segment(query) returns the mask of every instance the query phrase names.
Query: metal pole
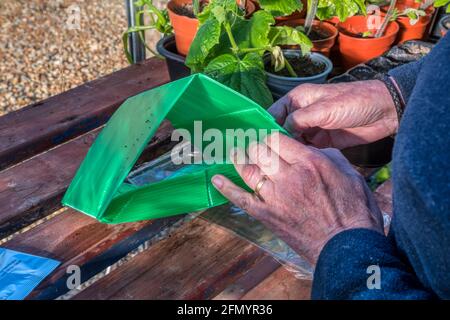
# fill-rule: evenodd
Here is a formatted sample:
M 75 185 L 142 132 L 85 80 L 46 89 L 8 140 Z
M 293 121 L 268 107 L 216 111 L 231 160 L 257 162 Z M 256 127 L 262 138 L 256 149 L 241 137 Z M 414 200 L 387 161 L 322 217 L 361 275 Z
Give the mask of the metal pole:
M 137 33 L 133 33 L 129 35 L 129 45 L 130 51 L 133 61 L 133 63 L 137 63 L 145 60 L 146 56 L 146 52 L 145 47 Z M 128 26 L 131 27 L 136 26 L 135 13 L 143 8 L 141 7 L 137 7 L 133 4 L 135 0 L 125 0 L 126 9 L 127 13 Z M 142 20 L 141 23 L 142 25 Z

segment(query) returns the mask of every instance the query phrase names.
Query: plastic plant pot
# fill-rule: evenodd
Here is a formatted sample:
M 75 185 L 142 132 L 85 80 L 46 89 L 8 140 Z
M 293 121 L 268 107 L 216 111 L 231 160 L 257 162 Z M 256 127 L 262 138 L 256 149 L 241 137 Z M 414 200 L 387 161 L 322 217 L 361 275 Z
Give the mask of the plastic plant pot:
M 270 73 L 266 71 L 267 77 L 267 84 L 272 93 L 273 97 L 277 99 L 283 96 L 294 88 L 301 84 L 306 83 L 316 83 L 318 84 L 325 83 L 329 74 L 333 70 L 333 65 L 330 59 L 321 54 L 317 53 L 311 53 L 310 56 L 312 61 L 320 62 L 324 63 L 326 67 L 324 71 L 316 75 L 307 77 L 289 77 L 281 76 L 274 74 Z M 283 54 L 284 54 L 286 58 L 298 56 L 299 52 L 298 50 L 283 50 Z M 268 63 L 270 56 L 266 55 L 265 58 L 265 62 Z
M 320 53 L 328 57 L 331 49 L 334 45 L 336 41 L 338 34 L 338 29 L 333 25 L 327 22 L 315 20 L 313 22 L 313 30 L 317 30 L 328 35 L 327 37 L 322 39 L 316 40 L 312 40 L 313 46 L 312 51 Z M 294 20 L 289 20 L 281 22 L 276 25 L 284 25 L 292 27 L 303 26 L 305 23 L 305 19 L 292 19 Z
M 390 22 L 387 27 L 383 36 L 376 38 L 358 36 L 361 34 L 370 31 L 374 34 L 376 30 L 370 30 L 367 26 L 368 17 L 362 16 L 354 16 L 349 18 L 344 22 L 338 23 L 339 37 L 339 49 L 343 65 L 347 69 L 381 55 L 390 49 L 395 40 L 399 30 L 399 25 L 395 22 Z
M 185 64 L 185 57 L 179 54 L 178 54 L 175 42 L 174 36 L 169 36 L 161 39 L 157 44 L 157 49 L 158 53 L 165 57 L 166 62 L 168 69 L 169 74 L 171 81 L 173 81 L 190 75 L 191 73 L 189 68 Z
M 192 3 L 192 0 L 170 0 L 167 6 L 169 17 L 171 23 L 174 31 L 177 50 L 179 54 L 186 56 L 188 54 L 190 46 L 196 34 L 199 24 L 198 19 L 182 15 L 176 13 L 176 8 L 188 3 Z
M 426 10 L 426 15 L 422 17 L 413 25 L 410 22 L 409 17 L 402 16 L 397 18 L 396 21 L 399 25 L 399 31 L 396 39 L 395 44 L 400 44 L 406 41 L 411 40 L 423 40 L 427 32 L 428 26 L 432 18 L 434 11 L 433 7 Z M 396 7 L 400 13 L 411 6 L 400 3 L 396 5 Z M 382 13 L 383 15 L 388 11 L 388 6 L 382 8 Z
M 447 33 L 450 28 L 450 15 L 446 15 L 448 16 L 444 16 L 439 22 L 439 25 L 441 36 L 444 37 L 446 33 Z

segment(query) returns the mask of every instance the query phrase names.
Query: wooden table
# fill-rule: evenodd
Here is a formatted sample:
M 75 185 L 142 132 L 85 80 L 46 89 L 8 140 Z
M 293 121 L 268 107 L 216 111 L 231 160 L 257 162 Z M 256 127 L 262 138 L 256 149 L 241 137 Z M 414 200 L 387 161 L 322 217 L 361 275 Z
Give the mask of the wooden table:
M 130 67 L 4 116 L 0 120 L 0 245 L 6 248 L 60 260 L 62 264 L 29 295 L 28 299 L 49 299 L 62 298 L 87 299 L 309 299 L 311 281 L 298 279 L 262 250 L 225 229 L 199 218 L 189 221 L 182 215 L 164 219 L 116 225 L 106 225 L 74 210 L 61 207 L 60 201 L 74 174 L 96 136 L 104 124 L 125 99 L 140 92 L 167 83 L 169 79 L 165 63 L 156 59 L 150 59 L 141 64 Z M 169 142 L 170 130 L 168 126 L 162 126 L 145 152 L 145 160 L 155 158 L 170 147 Z M 66 284 L 68 275 L 66 271 L 69 265 L 80 266 L 82 285 L 80 289 L 69 291 Z M 385 211 L 391 211 L 390 188 L 388 183 L 377 196 Z

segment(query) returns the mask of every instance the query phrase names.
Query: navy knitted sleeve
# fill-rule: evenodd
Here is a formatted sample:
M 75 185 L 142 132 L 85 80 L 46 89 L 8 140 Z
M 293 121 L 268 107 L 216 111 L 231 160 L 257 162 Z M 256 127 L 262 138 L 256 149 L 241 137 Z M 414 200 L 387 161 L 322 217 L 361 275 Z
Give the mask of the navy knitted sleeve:
M 352 229 L 340 233 L 333 237 L 325 246 L 320 255 L 315 271 L 312 292 L 312 299 L 429 299 L 434 298 L 433 293 L 426 291 L 408 267 L 401 261 L 393 243 L 386 237 L 378 232 L 366 229 Z

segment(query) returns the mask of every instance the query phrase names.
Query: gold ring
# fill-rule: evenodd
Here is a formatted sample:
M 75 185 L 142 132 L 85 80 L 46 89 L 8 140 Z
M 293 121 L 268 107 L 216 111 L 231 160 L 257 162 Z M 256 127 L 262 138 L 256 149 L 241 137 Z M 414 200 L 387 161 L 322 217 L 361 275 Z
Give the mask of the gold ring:
M 268 179 L 268 178 L 265 174 L 257 184 L 255 188 L 254 192 L 257 198 L 261 200 L 261 201 L 265 201 L 264 200 L 260 194 L 260 191 L 264 184 Z

